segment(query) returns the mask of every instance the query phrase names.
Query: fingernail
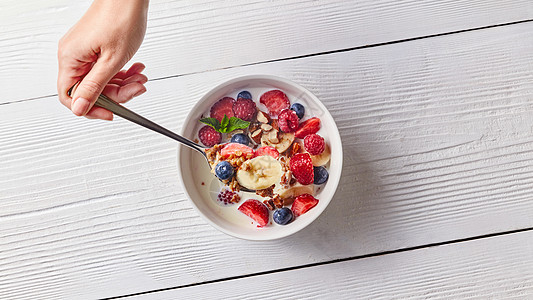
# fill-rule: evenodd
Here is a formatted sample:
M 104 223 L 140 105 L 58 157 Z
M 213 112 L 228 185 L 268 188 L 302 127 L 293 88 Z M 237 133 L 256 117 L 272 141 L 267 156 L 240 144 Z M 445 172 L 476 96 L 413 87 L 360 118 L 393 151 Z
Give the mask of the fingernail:
M 84 98 L 79 98 L 73 103 L 71 108 L 74 114 L 78 116 L 82 116 L 86 114 L 89 108 L 90 103 L 89 100 L 88 100 Z

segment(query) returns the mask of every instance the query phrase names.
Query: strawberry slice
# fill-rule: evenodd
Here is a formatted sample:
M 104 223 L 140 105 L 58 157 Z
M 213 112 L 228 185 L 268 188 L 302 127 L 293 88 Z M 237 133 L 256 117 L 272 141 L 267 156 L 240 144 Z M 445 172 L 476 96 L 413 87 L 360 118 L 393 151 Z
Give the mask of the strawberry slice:
M 237 143 L 228 143 L 222 148 L 220 152 L 222 157 L 226 158 L 232 155 L 239 156 L 243 156 L 247 157 L 248 156 L 253 157 L 254 153 L 253 149 L 243 144 Z
M 291 207 L 291 211 L 292 210 L 295 217 L 299 216 L 305 213 L 316 206 L 318 204 L 319 200 L 313 197 L 312 195 L 308 194 L 303 194 L 296 197 Z
M 321 126 L 321 122 L 319 118 L 318 117 L 314 117 L 312 118 L 307 120 L 300 124 L 298 129 L 296 130 L 295 135 L 298 138 L 303 138 L 309 134 L 313 134 L 319 131 L 319 130 Z
M 211 108 L 210 111 L 210 117 L 215 118 L 220 122 L 221 122 L 225 114 L 229 118 L 230 118 L 235 115 L 234 114 L 233 109 L 233 105 L 235 101 L 233 98 L 229 97 L 224 97 L 216 102 Z
M 264 146 L 255 150 L 255 157 L 260 156 L 267 155 L 271 156 L 276 159 L 279 157 L 279 153 L 277 149 L 271 146 Z
M 297 153 L 291 158 L 289 162 L 290 170 L 298 182 L 303 185 L 307 185 L 314 182 L 314 171 L 311 156 L 307 153 Z
M 258 227 L 263 227 L 267 225 L 269 220 L 269 211 L 267 207 L 263 203 L 258 200 L 254 199 L 248 199 L 237 209 L 241 212 L 251 218 L 258 223 Z
M 284 109 L 288 109 L 290 106 L 290 102 L 286 94 L 280 90 L 271 90 L 261 95 L 260 99 L 260 103 L 266 106 L 269 111 L 270 115 L 275 116 L 279 115 L 280 112 Z

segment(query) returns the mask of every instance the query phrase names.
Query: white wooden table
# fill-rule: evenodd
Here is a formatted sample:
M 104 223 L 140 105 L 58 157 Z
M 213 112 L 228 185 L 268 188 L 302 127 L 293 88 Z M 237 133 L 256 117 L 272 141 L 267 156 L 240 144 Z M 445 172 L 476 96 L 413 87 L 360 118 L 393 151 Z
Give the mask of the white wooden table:
M 532 0 L 228 1 L 151 1 L 147 35 L 134 60 L 147 64 L 148 92 L 127 106 L 172 130 L 180 131 L 184 117 L 199 98 L 217 84 L 240 75 L 271 74 L 291 79 L 314 92 L 329 109 L 336 121 L 343 141 L 344 167 L 340 187 L 326 211 L 306 229 L 290 237 L 270 242 L 252 242 L 229 237 L 215 230 L 194 212 L 177 180 L 176 142 L 117 118 L 113 123 L 77 118 L 59 104 L 55 90 L 57 41 L 88 7 L 91 1 L 47 0 L 0 0 L 0 299 L 92 299 L 117 297 L 127 299 L 407 299 L 533 299 L 533 4 Z

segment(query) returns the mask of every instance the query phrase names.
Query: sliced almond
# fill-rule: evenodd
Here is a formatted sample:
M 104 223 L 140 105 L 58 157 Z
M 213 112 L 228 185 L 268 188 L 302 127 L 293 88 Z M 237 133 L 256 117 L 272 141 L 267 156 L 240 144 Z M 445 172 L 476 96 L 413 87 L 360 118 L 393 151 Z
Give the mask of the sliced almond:
M 255 131 L 260 128 L 261 123 L 255 122 L 253 122 L 249 125 L 248 130 L 251 133 Z
M 262 124 L 261 127 L 262 130 L 266 132 L 268 132 L 272 130 L 274 128 L 271 125 L 267 124 Z
M 267 124 L 270 122 L 270 118 L 267 113 L 266 113 L 262 111 L 258 111 L 257 114 L 256 118 L 258 122 L 262 123 Z
M 268 139 L 271 143 L 275 144 L 279 143 L 278 135 L 278 131 L 276 130 L 271 130 L 268 134 Z
M 278 136 L 278 143 L 272 143 L 268 138 L 268 134 L 263 134 L 261 138 L 261 145 L 264 146 L 271 146 L 277 149 L 279 153 L 282 153 L 288 149 L 292 144 L 295 138 L 294 134 L 292 133 L 286 133 L 280 132 Z
M 261 129 L 257 129 L 257 130 L 252 133 L 251 133 L 250 137 L 255 143 L 260 144 L 261 142 L 262 131 Z

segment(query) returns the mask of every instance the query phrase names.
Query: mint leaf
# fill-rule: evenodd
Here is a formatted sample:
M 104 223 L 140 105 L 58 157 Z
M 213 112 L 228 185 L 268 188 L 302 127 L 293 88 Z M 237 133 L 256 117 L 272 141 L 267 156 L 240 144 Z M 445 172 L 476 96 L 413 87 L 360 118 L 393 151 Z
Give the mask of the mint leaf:
M 221 122 L 220 122 L 215 118 L 203 118 L 199 120 L 199 121 L 212 127 L 218 132 L 223 133 L 227 133 L 237 129 L 244 129 L 248 127 L 250 123 L 239 118 L 235 117 L 228 118 L 225 114 Z
M 240 129 L 244 129 L 248 127 L 250 123 L 250 122 L 242 120 L 242 119 L 236 117 L 232 117 L 229 119 L 229 123 L 226 129 L 227 131 L 225 132 L 230 132 L 234 130 Z
M 220 122 L 215 118 L 202 118 L 204 119 L 200 119 L 199 121 L 208 125 L 212 127 L 217 131 L 220 132 L 221 126 Z
M 225 113 L 224 116 L 220 123 L 220 131 L 221 133 L 225 133 L 228 132 L 227 129 L 229 123 L 229 119 Z

